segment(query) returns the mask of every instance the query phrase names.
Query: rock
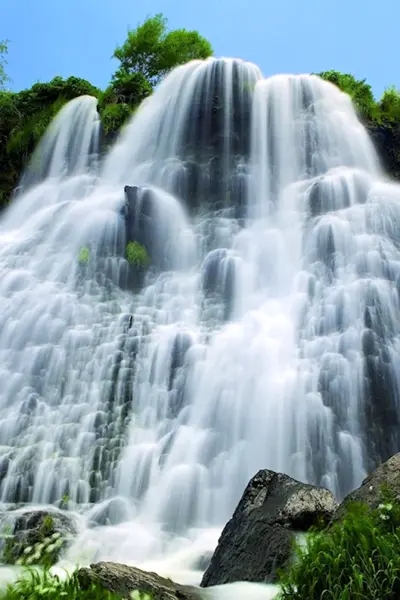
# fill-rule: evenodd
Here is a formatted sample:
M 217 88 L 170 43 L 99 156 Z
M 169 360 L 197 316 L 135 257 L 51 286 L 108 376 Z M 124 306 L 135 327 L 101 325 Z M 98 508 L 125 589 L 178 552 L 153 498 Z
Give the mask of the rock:
M 231 519 L 224 528 L 210 565 L 203 577 L 201 585 L 205 587 L 239 581 L 247 581 L 271 583 L 277 581 L 277 570 L 288 566 L 292 556 L 292 543 L 296 533 L 305 532 L 313 525 L 319 522 L 328 522 L 332 516 L 338 505 L 334 497 L 330 491 L 299 482 L 286 475 L 267 470 L 260 470 L 249 483 Z
M 18 560 L 26 564 L 54 564 L 68 544 L 69 540 L 77 533 L 77 526 L 74 518 L 65 512 L 53 510 L 30 510 L 25 512 L 19 510 L 5 513 L 1 523 L 2 531 L 6 533 L 3 548 L 3 562 L 7 564 L 15 564 Z
M 126 597 L 134 591 L 150 594 L 153 600 L 199 600 L 200 596 L 195 588 L 187 586 L 182 586 L 173 582 L 154 573 L 146 572 L 134 567 L 111 562 L 101 562 L 90 565 L 90 568 L 82 568 L 78 571 L 77 575 L 80 586 L 84 589 L 88 588 L 94 583 L 112 592 L 120 595 Z
M 368 121 L 364 123 L 371 137 L 372 141 L 379 156 L 382 165 L 386 172 L 393 178 L 399 180 L 400 178 L 400 154 L 399 150 L 400 146 L 400 126 L 398 123 L 390 124 L 380 124 L 374 121 Z
M 362 482 L 361 486 L 346 496 L 342 503 L 337 508 L 332 517 L 332 521 L 337 521 L 343 517 L 349 504 L 355 502 L 360 502 L 366 504 L 372 509 L 377 508 L 382 501 L 381 491 L 383 486 L 387 488 L 393 494 L 396 501 L 400 503 L 400 453 L 397 453 L 380 465 Z

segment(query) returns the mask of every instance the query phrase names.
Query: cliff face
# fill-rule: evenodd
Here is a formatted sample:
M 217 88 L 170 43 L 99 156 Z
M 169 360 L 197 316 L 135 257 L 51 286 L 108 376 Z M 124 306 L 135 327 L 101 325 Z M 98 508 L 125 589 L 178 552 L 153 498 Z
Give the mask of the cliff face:
M 380 125 L 375 122 L 366 123 L 366 127 L 370 134 L 380 158 L 383 167 L 390 177 L 400 181 L 400 124 L 393 126 Z

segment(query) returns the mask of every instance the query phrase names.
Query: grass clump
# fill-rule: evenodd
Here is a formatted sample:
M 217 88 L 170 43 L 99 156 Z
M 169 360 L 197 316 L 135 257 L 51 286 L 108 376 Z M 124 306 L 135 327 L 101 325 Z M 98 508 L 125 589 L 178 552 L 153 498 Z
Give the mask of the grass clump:
M 85 247 L 82 247 L 79 252 L 78 257 L 78 263 L 82 265 L 85 265 L 89 263 L 90 257 L 90 252 L 89 248 Z
M 129 264 L 137 267 L 141 267 L 146 266 L 149 262 L 149 256 L 145 247 L 136 241 L 130 241 L 126 247 L 126 257 Z
M 142 592 L 136 591 L 130 593 L 132 594 L 123 597 L 120 595 L 109 591 L 94 583 L 84 587 L 80 585 L 79 578 L 76 572 L 69 575 L 62 579 L 57 575 L 53 575 L 48 568 L 41 571 L 29 569 L 31 570 L 26 569 L 20 578 L 15 582 L 9 585 L 4 589 L 0 591 L 0 600 L 110 600 L 152 600 L 151 596 Z
M 343 520 L 332 525 L 325 531 L 313 531 L 308 537 L 305 546 L 296 546 L 297 560 L 287 572 L 282 574 L 280 600 L 366 600 L 398 600 L 400 596 L 400 505 L 390 501 L 383 501 L 375 511 L 361 504 L 352 504 Z
M 81 588 L 76 574 L 68 575 L 65 579 L 61 579 L 56 575 L 51 574 L 49 570 L 46 569 L 42 572 L 31 570 L 26 570 L 22 576 L 15 582 L 8 585 L 6 589 L 0 591 L 0 600 L 58 600 L 62 599 L 71 600 L 122 600 L 120 596 L 114 594 L 94 584 L 85 589 Z

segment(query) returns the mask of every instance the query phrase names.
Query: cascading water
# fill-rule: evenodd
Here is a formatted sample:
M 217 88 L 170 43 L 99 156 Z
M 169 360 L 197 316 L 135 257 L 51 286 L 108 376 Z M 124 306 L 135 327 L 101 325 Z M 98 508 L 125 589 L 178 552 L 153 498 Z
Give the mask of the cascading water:
M 0 383 L 1 497 L 3 502 L 67 503 L 96 522 L 104 509 L 115 528 L 87 530 L 81 535 L 97 557 L 139 562 L 184 548 L 192 560 L 215 543 L 215 533 L 225 523 L 250 477 L 260 468 L 271 468 L 331 489 L 340 497 L 361 482 L 367 468 L 398 450 L 400 326 L 398 322 L 400 259 L 400 189 L 382 179 L 375 151 L 347 96 L 314 76 L 276 76 L 265 80 L 255 66 L 234 59 L 210 60 L 178 67 L 144 103 L 99 167 L 95 159 L 99 125 L 94 99 L 82 98 L 69 103 L 60 113 L 41 144 L 35 180 L 31 166 L 21 194 L 2 218 L 0 233 Z M 149 268 L 129 254 L 129 244 L 143 245 L 150 258 Z

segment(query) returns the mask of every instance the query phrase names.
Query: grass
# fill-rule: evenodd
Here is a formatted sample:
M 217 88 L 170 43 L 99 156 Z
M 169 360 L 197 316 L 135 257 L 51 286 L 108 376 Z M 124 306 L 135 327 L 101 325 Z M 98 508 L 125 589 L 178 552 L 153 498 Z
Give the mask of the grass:
M 67 576 L 63 579 L 56 575 L 53 575 L 47 568 L 40 572 L 26 569 L 20 578 L 12 584 L 9 584 L 6 589 L 0 592 L 0 600 L 111 600 L 123 600 L 122 597 L 94 584 L 84 589 L 80 585 L 76 573 Z M 133 592 L 127 597 L 131 600 L 151 600 L 150 595 L 137 592 Z
M 342 521 L 334 524 L 324 531 L 313 531 L 307 538 L 305 546 L 296 546 L 297 559 L 289 570 L 281 575 L 279 600 L 367 600 L 400 600 L 400 506 L 390 501 L 383 502 L 374 511 L 361 504 L 353 504 Z
M 66 579 L 61 579 L 57 575 L 53 575 L 46 569 L 40 572 L 32 570 L 26 570 L 20 578 L 14 584 L 9 584 L 5 590 L 0 593 L 0 600 L 57 600 L 61 599 L 76 600 L 121 600 L 121 598 L 105 590 L 94 585 L 84 590 L 80 586 L 78 580 L 75 574 L 66 576 Z

